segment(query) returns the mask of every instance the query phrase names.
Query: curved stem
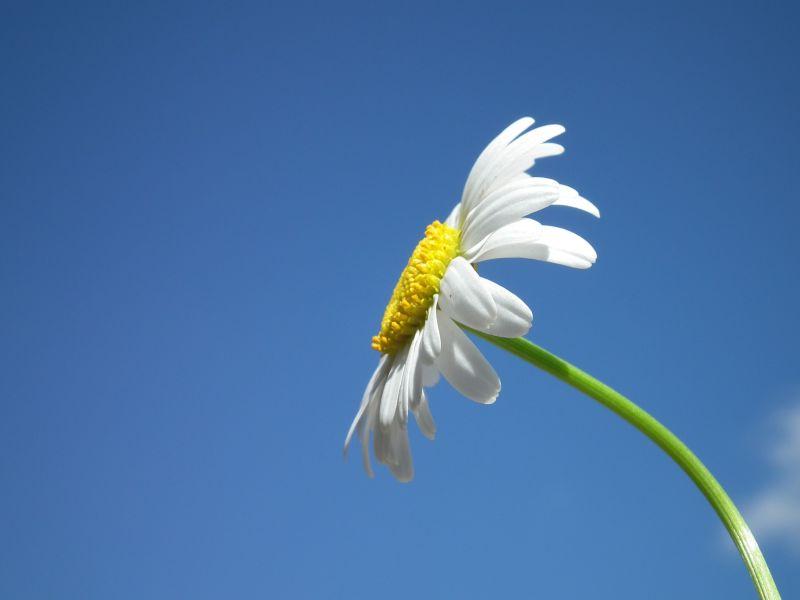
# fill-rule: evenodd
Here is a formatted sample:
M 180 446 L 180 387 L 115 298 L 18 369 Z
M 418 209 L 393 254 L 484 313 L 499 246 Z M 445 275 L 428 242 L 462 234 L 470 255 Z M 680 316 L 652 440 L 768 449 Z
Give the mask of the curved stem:
M 694 453 L 669 430 L 648 413 L 614 390 L 585 372 L 538 346 L 523 338 L 500 338 L 464 327 L 478 336 L 540 368 L 596 400 L 631 424 L 653 441 L 673 459 L 692 480 L 704 495 L 726 527 L 744 561 L 761 599 L 780 600 L 780 595 L 764 558 L 754 537 L 739 511 L 722 487 Z

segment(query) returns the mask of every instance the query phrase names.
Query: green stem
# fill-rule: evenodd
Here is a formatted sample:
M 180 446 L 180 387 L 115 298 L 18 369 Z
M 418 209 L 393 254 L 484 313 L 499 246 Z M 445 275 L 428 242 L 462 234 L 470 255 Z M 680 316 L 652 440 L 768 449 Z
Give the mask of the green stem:
M 729 533 L 744 561 L 761 599 L 780 600 L 780 595 L 764 558 L 754 537 L 739 511 L 719 483 L 691 450 L 664 426 L 648 413 L 614 390 L 585 372 L 538 346 L 523 338 L 500 338 L 464 327 L 478 336 L 540 368 L 591 397 L 627 421 L 652 440 L 674 460 L 694 482 L 714 509 Z

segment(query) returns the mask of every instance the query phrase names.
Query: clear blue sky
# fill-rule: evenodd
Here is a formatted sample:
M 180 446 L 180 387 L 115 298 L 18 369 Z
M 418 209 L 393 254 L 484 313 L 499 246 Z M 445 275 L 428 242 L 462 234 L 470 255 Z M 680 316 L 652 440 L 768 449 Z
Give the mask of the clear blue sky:
M 531 338 L 616 386 L 659 417 L 697 451 L 742 506 L 754 501 L 778 476 L 770 461 L 771 419 L 800 402 L 798 265 L 800 94 L 796 4 L 714 3 L 657 6 L 559 3 L 330 4 L 278 3 L 103 3 L 6 4 L 0 19 L 0 480 L 0 595 L 4 598 L 702 598 L 750 599 L 755 591 L 712 511 L 682 473 L 638 433 L 575 391 L 482 343 L 504 383 L 496 405 L 479 407 L 441 383 L 430 396 L 440 433 L 434 443 L 411 431 L 417 476 L 411 485 L 398 484 L 382 469 L 375 480 L 366 479 L 356 455 L 343 463 L 340 445 L 378 356 L 369 346 L 395 279 L 427 222 L 447 215 L 478 152 L 502 127 L 523 114 L 566 125 L 566 155 L 537 164 L 537 173 L 576 187 L 603 210 L 602 220 L 554 207 L 541 218 L 579 233 L 595 244 L 600 261 L 586 272 L 526 261 L 490 262 L 487 276 L 516 291 L 535 311 Z M 800 555 L 779 525 L 761 541 L 785 598 L 800 597 Z

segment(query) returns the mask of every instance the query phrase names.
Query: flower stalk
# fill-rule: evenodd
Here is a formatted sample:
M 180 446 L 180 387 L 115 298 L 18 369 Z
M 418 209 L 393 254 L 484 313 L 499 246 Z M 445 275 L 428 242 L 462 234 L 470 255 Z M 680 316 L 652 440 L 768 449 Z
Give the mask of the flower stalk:
M 691 450 L 663 425 L 647 412 L 616 391 L 575 366 L 542 348 L 523 338 L 500 338 L 461 326 L 468 331 L 542 369 L 594 399 L 635 427 L 654 442 L 675 461 L 697 486 L 720 518 L 735 544 L 751 576 L 757 591 L 763 600 L 780 600 L 780 595 L 765 560 L 753 535 L 739 511 L 717 480 Z

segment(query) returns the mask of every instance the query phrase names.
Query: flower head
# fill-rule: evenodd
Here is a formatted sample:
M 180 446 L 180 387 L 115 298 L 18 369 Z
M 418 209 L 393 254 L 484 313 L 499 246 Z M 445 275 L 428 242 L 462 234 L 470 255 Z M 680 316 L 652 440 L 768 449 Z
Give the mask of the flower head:
M 500 380 L 492 367 L 460 328 L 459 324 L 500 337 L 519 337 L 529 332 L 533 313 L 523 301 L 503 287 L 479 275 L 476 266 L 479 262 L 501 258 L 524 258 L 541 260 L 577 268 L 588 268 L 596 261 L 596 252 L 583 238 L 565 229 L 543 225 L 527 216 L 551 205 L 571 206 L 599 217 L 598 209 L 574 190 L 551 179 L 532 177 L 526 173 L 537 159 L 562 154 L 563 147 L 549 141 L 565 131 L 559 124 L 529 129 L 535 120 L 527 116 L 511 124 L 484 149 L 470 171 L 461 199 L 444 222 L 435 221 L 429 225 L 403 271 L 386 308 L 378 333 L 372 338 L 372 347 L 382 355 L 366 388 L 360 406 L 345 440 L 345 451 L 356 431 L 360 434 L 365 471 L 372 477 L 368 443 L 372 432 L 376 459 L 387 466 L 399 481 L 408 481 L 414 476 L 407 429 L 409 411 L 426 437 L 433 439 L 436 430 L 424 389 L 437 384 L 440 374 L 465 397 L 482 404 L 494 403 L 500 390 Z

